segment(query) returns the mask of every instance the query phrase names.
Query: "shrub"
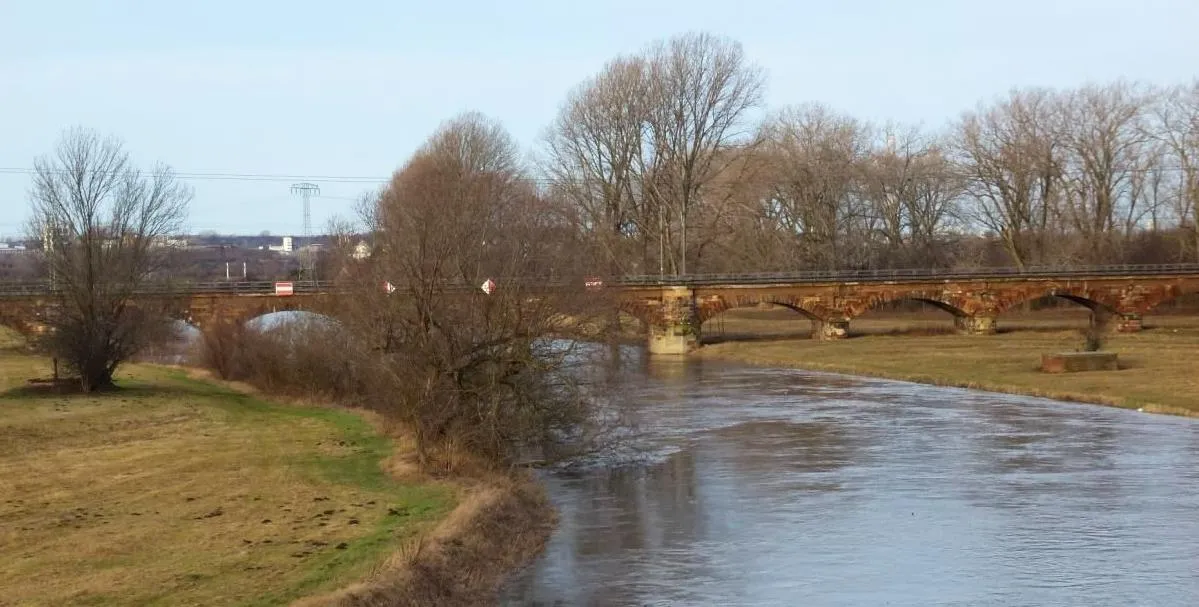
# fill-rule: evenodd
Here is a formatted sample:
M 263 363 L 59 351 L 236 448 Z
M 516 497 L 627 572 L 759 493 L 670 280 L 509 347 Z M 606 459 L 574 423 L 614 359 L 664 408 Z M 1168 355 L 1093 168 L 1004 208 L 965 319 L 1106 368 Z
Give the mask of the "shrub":
M 265 329 L 250 328 L 241 323 L 221 322 L 206 329 L 203 334 L 198 365 L 227 380 L 241 380 L 268 392 L 309 399 L 333 400 L 343 404 L 359 404 L 367 390 L 361 368 L 363 356 L 341 328 L 329 322 L 297 321 Z
M 243 379 L 244 352 L 247 330 L 243 323 L 219 320 L 212 325 L 204 328 L 201 332 L 198 356 L 198 365 L 211 371 L 223 380 Z

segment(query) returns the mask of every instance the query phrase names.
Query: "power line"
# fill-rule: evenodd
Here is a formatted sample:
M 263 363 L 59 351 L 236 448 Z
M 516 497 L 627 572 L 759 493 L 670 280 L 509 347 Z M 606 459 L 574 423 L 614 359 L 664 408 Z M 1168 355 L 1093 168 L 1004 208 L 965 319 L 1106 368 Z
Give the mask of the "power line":
M 173 172 L 174 176 L 181 179 L 192 180 L 258 182 L 294 182 L 301 181 L 310 183 L 375 184 L 381 185 L 391 181 L 391 177 L 316 175 L 237 173 L 190 172 Z M 0 174 L 22 175 L 35 176 L 39 171 L 32 168 L 8 167 L 0 167 Z M 525 178 L 524 181 L 542 184 L 568 183 L 585 180 L 574 180 L 543 178 Z M 351 200 L 358 200 L 354 198 L 320 195 L 312 198 L 329 198 Z M 66 174 L 68 171 L 52 170 L 55 174 Z
M 267 174 L 263 173 L 227 173 L 189 171 L 185 172 L 173 172 L 174 176 L 183 180 L 206 181 L 259 182 L 269 183 L 288 182 L 304 182 L 318 184 L 381 185 L 391 182 L 391 177 L 346 176 L 328 175 Z M 548 185 L 585 182 L 591 180 L 579 180 L 544 178 L 522 178 L 523 181 L 540 185 Z M 0 167 L 0 175 L 11 175 L 32 176 L 38 173 L 38 169 L 15 167 Z M 318 195 L 311 198 L 324 198 L 357 201 L 359 198 Z M 67 174 L 69 171 L 51 170 L 55 174 Z
M 368 184 L 381 185 L 389 182 L 392 177 L 381 177 L 338 175 L 309 175 L 257 173 L 187 171 L 173 173 L 178 178 L 188 180 L 212 181 L 259 182 L 294 182 L 301 181 L 313 183 L 342 184 Z M 1163 167 L 1131 167 L 1112 172 L 1123 174 L 1140 174 L 1156 172 L 1171 173 L 1180 173 L 1188 170 L 1186 166 L 1167 166 Z M 538 177 L 525 179 L 525 181 L 545 185 L 580 182 L 588 180 L 563 179 Z M 0 175 L 35 175 L 39 172 L 33 168 L 11 167 L 0 167 Z M 1083 173 L 1081 169 L 1071 169 L 1064 173 L 1075 175 Z M 64 174 L 68 171 L 52 171 L 53 173 Z M 341 198 L 333 196 L 318 196 L 322 198 Z M 343 198 L 349 200 L 357 200 L 350 198 Z
M 390 178 L 358 176 L 298 175 L 251 173 L 183 172 L 174 172 L 175 176 L 181 179 L 196 180 L 231 181 L 253 181 L 276 182 L 282 181 L 293 182 L 300 181 L 330 183 L 350 183 L 377 184 L 386 183 Z M 0 174 L 29 175 L 36 175 L 38 171 L 32 168 L 8 167 L 0 167 Z M 67 171 L 50 171 L 64 175 Z
M 298 182 L 337 184 L 368 184 L 381 185 L 390 182 L 391 177 L 345 176 L 327 175 L 268 174 L 258 173 L 224 173 L 187 171 L 189 172 L 173 172 L 175 177 L 187 180 L 254 182 Z M 16 167 L 0 167 L 0 174 L 30 176 L 38 174 L 37 169 Z M 524 180 L 541 184 L 568 183 L 573 180 L 567 180 L 540 178 L 529 178 Z M 358 200 L 355 198 L 319 195 L 313 198 L 330 198 L 350 200 Z M 67 171 L 52 171 L 57 174 L 66 174 Z

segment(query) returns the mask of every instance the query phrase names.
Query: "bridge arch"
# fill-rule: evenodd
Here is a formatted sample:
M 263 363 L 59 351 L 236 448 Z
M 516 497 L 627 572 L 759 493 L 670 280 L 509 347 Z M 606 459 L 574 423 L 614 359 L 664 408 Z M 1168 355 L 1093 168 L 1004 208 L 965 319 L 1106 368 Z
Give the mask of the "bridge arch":
M 236 319 L 247 328 L 260 331 L 281 327 L 302 327 L 317 323 L 326 324 L 331 326 L 339 324 L 336 318 L 320 312 L 299 309 L 263 311 L 251 317 Z
M 618 301 L 618 312 L 637 319 L 640 323 L 643 330 L 651 323 L 656 310 L 656 305 L 640 301 L 624 300 Z
M 754 332 L 744 334 L 735 329 L 726 333 L 724 314 L 735 309 L 744 309 L 766 304 L 789 311 L 783 314 L 793 317 L 791 321 L 778 318 L 772 319 L 781 323 L 775 326 L 770 334 L 773 338 L 817 336 L 826 320 L 807 308 L 788 298 L 767 296 L 758 298 L 739 298 L 731 301 L 724 298 L 706 300 L 697 306 L 696 319 L 700 327 L 701 343 L 715 343 L 728 340 L 759 339 L 767 334 L 753 336 Z M 798 326 L 793 325 L 794 320 L 803 323 Z
M 789 302 L 783 301 L 767 301 L 766 303 L 787 309 L 798 314 L 805 319 L 815 322 L 823 322 L 824 319 L 821 318 L 804 308 Z
M 1137 311 L 1144 317 L 1150 319 L 1145 322 L 1145 326 L 1159 327 L 1176 325 L 1179 318 L 1193 316 L 1199 308 L 1199 288 L 1193 289 L 1176 289 L 1165 292 L 1148 301 L 1144 302 L 1143 309 Z
M 993 322 L 976 325 L 976 319 L 959 302 L 951 302 L 932 294 L 898 292 L 892 296 L 868 299 L 866 302 L 848 306 L 847 320 L 856 327 L 852 333 L 859 335 L 871 335 L 905 333 L 915 333 L 925 335 L 936 335 L 952 333 L 987 333 L 992 331 Z M 930 314 L 929 309 L 936 311 Z
M 760 295 L 740 296 L 736 298 L 728 298 L 720 295 L 706 298 L 697 303 L 697 321 L 701 326 L 709 320 L 729 310 L 768 304 L 788 309 L 813 322 L 823 322 L 829 315 L 821 315 L 822 310 L 815 306 L 810 309 L 803 304 L 798 298 L 772 295 Z
M 955 317 L 964 317 L 969 315 L 960 308 L 952 304 L 940 300 L 925 298 L 909 298 L 910 301 L 916 301 L 927 304 L 946 312 Z
M 309 312 L 333 317 L 324 313 L 326 306 L 314 305 L 316 302 L 287 297 L 278 298 L 274 297 L 269 298 L 249 297 L 242 298 L 232 297 L 224 300 L 214 299 L 196 299 L 182 306 L 174 316 L 202 330 L 215 323 L 222 322 L 230 322 L 244 324 L 258 318 L 272 314 L 289 312 L 294 313 Z
M 1144 313 L 1151 313 L 1167 309 L 1179 303 L 1193 303 L 1199 307 L 1199 288 L 1193 289 L 1177 289 L 1166 292 L 1157 297 L 1153 298 L 1145 303 L 1144 308 Z
M 1128 310 L 1122 310 L 1119 302 L 1111 294 L 1101 291 L 1076 288 L 1052 288 L 1050 289 L 1024 292 L 1017 297 L 1012 297 L 995 311 L 1000 315 L 1009 313 L 1021 306 L 1043 300 L 1054 300 L 1070 302 L 1091 311 L 1091 324 L 1100 325 L 1105 324 L 1111 319 L 1119 316 Z
M 881 297 L 873 297 L 866 300 L 865 305 L 858 307 L 849 307 L 847 317 L 851 319 L 887 306 L 901 302 L 919 302 L 945 312 L 956 318 L 963 318 L 971 316 L 962 303 L 944 298 L 938 294 L 932 294 L 921 291 L 912 293 L 899 292 Z

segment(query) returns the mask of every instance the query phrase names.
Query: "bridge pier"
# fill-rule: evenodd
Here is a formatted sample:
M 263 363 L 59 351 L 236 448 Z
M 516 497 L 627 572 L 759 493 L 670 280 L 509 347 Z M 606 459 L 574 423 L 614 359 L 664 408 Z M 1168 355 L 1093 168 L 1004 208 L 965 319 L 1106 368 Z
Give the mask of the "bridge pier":
M 1113 331 L 1123 333 L 1132 333 L 1141 331 L 1143 327 L 1143 319 L 1141 313 L 1131 312 L 1118 312 L 1107 310 L 1097 309 L 1092 311 L 1090 322 L 1091 327 L 1103 331 Z
M 1118 332 L 1127 333 L 1140 332 L 1143 328 L 1143 322 L 1142 315 L 1138 313 L 1122 313 L 1117 315 L 1116 322 L 1116 329 Z
M 849 333 L 849 320 L 845 318 L 831 318 L 819 322 L 818 331 L 818 338 L 822 340 L 836 340 L 848 338 Z
M 700 324 L 694 293 L 689 287 L 670 287 L 663 290 L 660 316 L 649 325 L 648 350 L 651 355 L 684 355 L 699 347 L 700 341 Z
M 973 335 L 988 335 L 997 333 L 996 320 L 995 316 L 983 315 L 974 315 L 970 316 L 955 316 L 955 326 L 959 333 Z

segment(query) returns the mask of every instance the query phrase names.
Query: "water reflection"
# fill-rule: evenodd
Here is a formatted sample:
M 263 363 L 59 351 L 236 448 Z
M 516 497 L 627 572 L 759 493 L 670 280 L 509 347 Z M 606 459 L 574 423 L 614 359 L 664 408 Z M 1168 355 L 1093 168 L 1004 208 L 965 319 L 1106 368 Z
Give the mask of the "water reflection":
M 633 368 L 621 378 L 645 436 L 662 455 L 648 464 L 601 467 L 547 474 L 544 480 L 561 513 L 560 525 L 542 558 L 508 585 L 503 602 L 510 605 L 936 605 L 965 604 L 1190 605 L 1199 601 L 1195 569 L 1199 564 L 1199 477 L 1193 464 L 1199 452 L 1199 424 L 1187 420 L 1016 397 L 799 372 L 651 361 L 622 352 Z

